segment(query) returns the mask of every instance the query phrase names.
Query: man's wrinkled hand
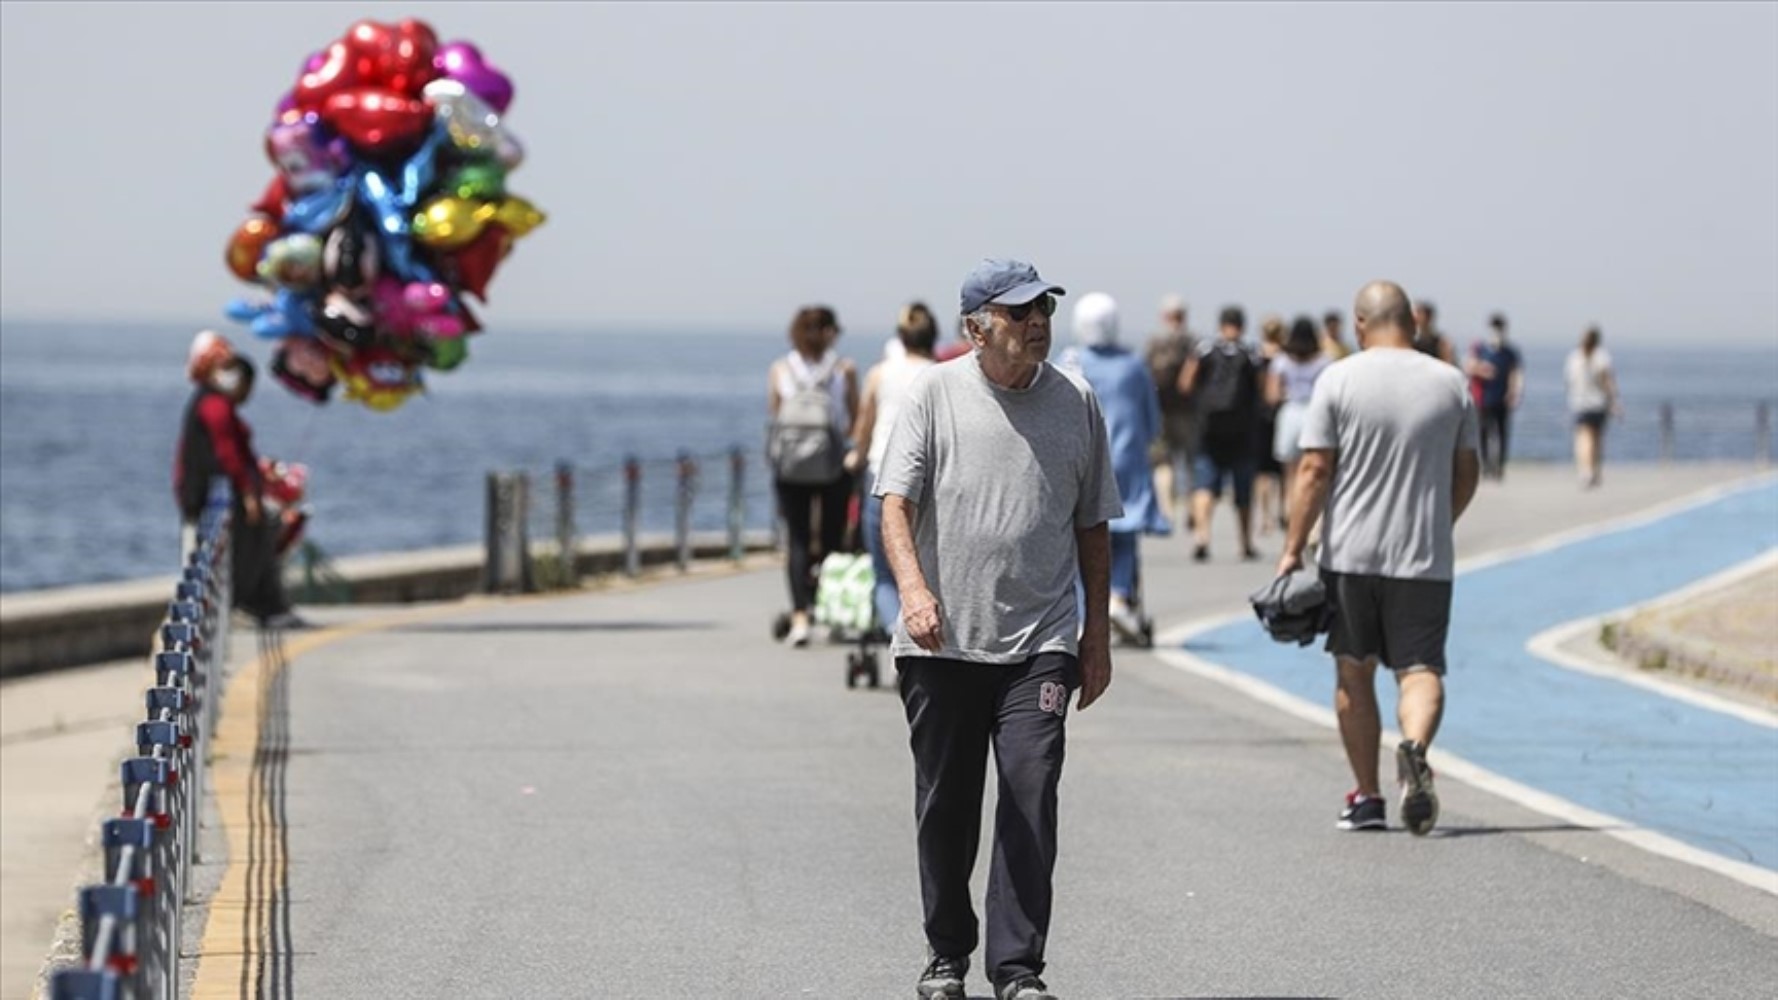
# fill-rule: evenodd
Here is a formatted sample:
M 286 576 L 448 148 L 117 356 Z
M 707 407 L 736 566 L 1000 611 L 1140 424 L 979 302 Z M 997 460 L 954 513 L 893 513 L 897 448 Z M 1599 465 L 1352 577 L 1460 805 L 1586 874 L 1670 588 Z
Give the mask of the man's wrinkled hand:
M 919 647 L 930 652 L 939 652 L 943 647 L 943 623 L 941 611 L 935 597 L 929 590 L 922 588 L 902 595 L 902 620 L 910 639 Z
M 1102 641 L 1083 637 L 1079 655 L 1082 678 L 1077 705 L 1078 710 L 1085 710 L 1103 694 L 1111 682 L 1112 667 L 1108 639 Z

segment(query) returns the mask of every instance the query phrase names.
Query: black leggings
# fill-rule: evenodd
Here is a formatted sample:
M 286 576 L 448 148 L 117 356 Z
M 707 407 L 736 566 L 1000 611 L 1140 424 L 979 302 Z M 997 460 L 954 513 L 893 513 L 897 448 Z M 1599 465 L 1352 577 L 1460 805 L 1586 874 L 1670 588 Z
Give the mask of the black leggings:
M 1507 461 L 1509 434 L 1508 430 L 1510 411 L 1506 405 L 1482 407 L 1480 413 L 1480 438 L 1483 470 L 1492 475 L 1501 474 Z
M 844 475 L 834 483 L 823 485 L 797 485 L 780 481 L 775 483 L 781 515 L 784 519 L 788 536 L 788 555 L 787 572 L 793 611 L 808 611 L 814 604 L 815 588 L 811 550 L 814 502 L 820 500 L 821 550 L 824 556 L 840 550 L 847 522 L 847 507 L 852 491 L 852 476 Z

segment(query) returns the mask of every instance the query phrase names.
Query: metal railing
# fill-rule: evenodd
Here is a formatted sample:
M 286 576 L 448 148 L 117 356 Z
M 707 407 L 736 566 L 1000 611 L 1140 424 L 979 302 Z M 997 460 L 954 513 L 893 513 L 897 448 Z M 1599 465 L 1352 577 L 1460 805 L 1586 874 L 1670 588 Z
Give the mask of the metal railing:
M 647 459 L 632 456 L 615 465 L 578 469 L 568 463 L 558 463 L 546 479 L 553 487 L 546 491 L 532 489 L 536 477 L 524 472 L 497 472 L 488 474 L 486 591 L 513 591 L 574 586 L 587 537 L 618 545 L 621 572 L 632 577 L 642 572 L 646 551 L 658 553 L 661 538 L 670 538 L 671 562 L 683 571 L 699 553 L 711 555 L 711 539 L 720 538 L 723 555 L 738 560 L 746 553 L 749 526 L 768 531 L 776 523 L 769 479 L 762 466 L 750 475 L 747 466 L 761 461 L 759 452 L 738 447 L 700 455 L 683 450 L 671 457 Z M 532 552 L 541 549 L 549 554 L 535 559 Z
M 225 480 L 216 481 L 199 522 L 197 538 L 157 634 L 159 650 L 151 655 L 156 684 L 145 692 L 146 718 L 135 726 L 136 755 L 122 762 L 122 815 L 102 822 L 103 881 L 77 890 L 81 935 L 79 963 L 50 974 L 48 1000 L 169 1000 L 178 996 L 184 903 L 190 902 L 199 823 L 229 637 L 231 496 Z

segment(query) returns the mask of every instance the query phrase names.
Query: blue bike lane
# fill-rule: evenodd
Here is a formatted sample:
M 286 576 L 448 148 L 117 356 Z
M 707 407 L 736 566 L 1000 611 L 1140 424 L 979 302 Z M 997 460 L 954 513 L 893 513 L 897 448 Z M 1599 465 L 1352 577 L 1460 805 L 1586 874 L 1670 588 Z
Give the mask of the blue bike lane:
M 1564 668 L 1536 656 L 1525 648 L 1535 635 L 1561 624 L 1651 600 L 1763 555 L 1778 545 L 1778 481 L 1767 479 L 1655 518 L 1460 572 L 1455 587 L 1453 622 L 1448 642 L 1447 711 L 1432 757 L 1442 749 L 1509 779 L 1734 860 L 1778 870 L 1778 730 L 1615 680 Z M 1332 666 L 1319 644 L 1306 648 L 1277 644 L 1250 617 L 1193 634 L 1184 644 L 1185 651 L 1315 704 L 1331 705 Z M 1394 725 L 1395 685 L 1379 678 L 1379 699 L 1386 725 Z

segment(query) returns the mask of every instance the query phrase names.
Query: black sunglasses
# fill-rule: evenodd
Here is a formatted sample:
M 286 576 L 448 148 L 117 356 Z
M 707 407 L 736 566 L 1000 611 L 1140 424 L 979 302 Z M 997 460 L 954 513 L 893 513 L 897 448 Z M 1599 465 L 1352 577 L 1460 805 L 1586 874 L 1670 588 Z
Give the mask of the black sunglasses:
M 1026 320 L 1034 308 L 1040 311 L 1046 317 L 1052 317 L 1057 307 L 1056 298 L 1051 294 L 1046 293 L 1027 303 L 1015 306 L 1003 306 L 1009 318 L 1015 322 L 1022 322 Z

